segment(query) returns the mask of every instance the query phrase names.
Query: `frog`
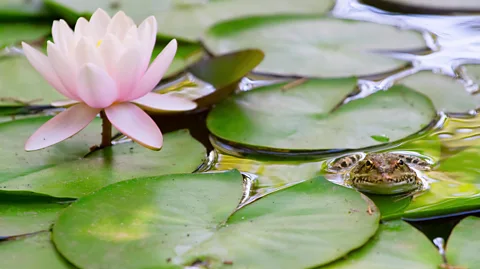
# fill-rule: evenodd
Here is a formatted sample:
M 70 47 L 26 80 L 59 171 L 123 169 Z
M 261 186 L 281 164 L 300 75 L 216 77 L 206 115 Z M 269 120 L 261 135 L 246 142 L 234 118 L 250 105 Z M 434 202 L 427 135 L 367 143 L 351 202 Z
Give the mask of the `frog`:
M 342 157 L 331 163 L 329 170 L 330 172 L 343 173 L 346 184 L 361 192 L 382 195 L 393 195 L 417 192 L 422 191 L 426 186 L 415 170 L 429 170 L 431 164 L 417 156 L 398 153 L 385 152 L 385 153 L 354 154 Z

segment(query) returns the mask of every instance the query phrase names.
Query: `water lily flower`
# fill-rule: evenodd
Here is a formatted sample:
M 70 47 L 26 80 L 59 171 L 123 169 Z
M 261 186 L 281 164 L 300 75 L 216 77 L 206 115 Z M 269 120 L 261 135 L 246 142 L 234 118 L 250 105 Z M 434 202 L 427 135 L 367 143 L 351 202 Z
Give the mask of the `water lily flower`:
M 25 145 L 25 150 L 30 151 L 44 148 L 69 138 L 84 128 L 102 111 L 115 128 L 143 146 L 157 150 L 162 147 L 163 139 L 161 131 L 155 123 L 141 108 L 157 111 L 187 111 L 195 108 L 196 104 L 190 100 L 169 95 L 164 95 L 150 92 L 159 82 L 173 60 L 178 44 L 174 38 L 149 66 L 156 39 L 157 25 L 155 17 L 148 17 L 137 27 L 131 18 L 121 11 L 115 14 L 112 18 L 102 9 L 96 9 L 89 22 L 84 18 L 78 19 L 73 32 L 64 20 L 54 21 L 52 28 L 53 42 L 47 41 L 47 56 L 25 43 L 22 43 L 24 53 L 31 64 L 48 82 L 56 90 L 69 99 L 55 104 L 69 106 L 66 110 L 57 115 L 42 126 L 29 138 Z

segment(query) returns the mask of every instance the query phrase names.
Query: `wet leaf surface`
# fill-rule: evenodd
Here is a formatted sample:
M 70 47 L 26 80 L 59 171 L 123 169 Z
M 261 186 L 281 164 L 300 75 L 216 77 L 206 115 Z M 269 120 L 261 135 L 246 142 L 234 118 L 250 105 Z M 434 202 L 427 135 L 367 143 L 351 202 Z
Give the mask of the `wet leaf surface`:
M 209 29 L 203 38 L 203 42 L 208 50 L 216 55 L 247 48 L 254 48 L 261 49 L 265 54 L 265 60 L 254 70 L 263 73 L 288 76 L 325 77 L 337 77 L 360 76 L 386 72 L 403 66 L 407 63 L 374 52 L 384 51 L 417 49 L 426 46 L 418 33 L 406 31 L 400 31 L 394 27 L 364 22 L 359 22 L 315 16 L 269 16 L 263 17 L 244 18 L 220 23 Z
M 25 237 L 20 237 L 7 241 L 0 242 L 0 259 L 3 268 L 27 268 L 50 269 L 72 269 L 76 268 L 69 263 L 56 251 L 54 246 L 50 239 L 52 233 L 48 232 L 42 232 L 37 234 Z
M 399 83 L 416 90 L 431 99 L 438 111 L 462 113 L 466 113 L 470 110 L 474 110 L 480 106 L 480 95 L 473 95 L 467 92 L 464 85 L 459 81 L 447 76 L 439 75 L 428 71 L 425 71 L 409 76 L 399 81 Z
M 210 113 L 207 120 L 207 126 L 214 135 L 231 142 L 256 147 L 269 148 L 275 150 L 310 150 L 344 148 L 352 149 L 371 146 L 381 144 L 371 136 L 382 134 L 395 141 L 417 132 L 429 124 L 434 118 L 436 114 L 431 102 L 423 95 L 403 86 L 395 86 L 387 91 L 378 92 L 365 98 L 352 101 L 331 112 L 355 87 L 355 79 L 326 79 L 322 80 L 311 80 L 289 89 L 285 89 L 285 84 L 279 84 L 260 88 L 234 96 L 217 105 Z
M 85 129 L 70 139 L 48 148 L 33 152 L 24 152 L 23 146 L 28 137 L 43 123 L 51 117 L 39 117 L 3 123 L 0 126 L 0 139 L 10 143 L 2 145 L 0 157 L 0 188 L 9 191 L 27 191 L 59 197 L 77 198 L 115 182 L 141 176 L 149 176 L 176 173 L 186 173 L 194 171 L 202 162 L 205 156 L 205 148 L 197 141 L 191 137 L 187 131 L 183 130 L 164 135 L 164 145 L 161 151 L 153 151 L 145 148 L 135 143 L 122 143 L 106 149 L 96 151 L 84 157 L 89 152 L 89 148 L 100 142 L 101 119 L 95 120 Z
M 229 268 L 302 268 L 327 263 L 364 244 L 377 231 L 379 214 L 375 212 L 368 214 L 367 209 L 370 205 L 357 192 L 337 186 L 320 177 L 272 194 L 241 209 L 230 216 L 242 197 L 242 176 L 236 171 L 221 173 L 173 175 L 144 179 L 136 179 L 112 185 L 79 200 L 61 215 L 54 228 L 54 242 L 61 253 L 77 266 L 91 268 L 102 268 L 109 266 L 127 268 L 181 268 L 182 264 L 206 263 L 212 268 L 222 268 L 228 264 Z
M 33 68 L 25 57 L 21 55 L 16 56 L 6 57 L 0 58 L 0 107 L 5 106 L 20 106 L 42 104 L 48 104 L 53 101 L 65 99 L 65 97 L 52 88 L 40 74 Z
M 442 261 L 440 255 L 434 245 L 419 231 L 405 222 L 398 220 L 381 224 L 378 231 L 372 239 L 365 245 L 359 249 L 349 254 L 345 258 L 326 266 L 317 268 L 328 269 L 403 269 L 407 268 L 430 269 L 438 269 Z
M 224 20 L 239 17 L 255 15 L 274 14 L 321 14 L 329 10 L 333 6 L 334 0 L 299 0 L 294 3 L 288 0 L 241 0 L 207 1 L 198 0 L 188 1 L 130 1 L 120 0 L 113 2 L 108 0 L 94 1 L 72 0 L 49 0 L 45 2 L 51 7 L 64 16 L 70 17 L 74 19 L 77 16 L 71 14 L 85 14 L 92 13 L 98 8 L 102 8 L 112 15 L 121 9 L 128 14 L 138 23 L 150 15 L 154 14 L 158 22 L 158 26 L 159 34 L 166 36 L 171 36 L 190 41 L 197 41 L 205 30 L 215 23 Z
M 457 266 L 454 268 L 476 268 L 480 263 L 480 259 L 478 250 L 480 249 L 480 235 L 478 231 L 480 230 L 480 218 L 471 216 L 462 220 L 453 230 L 448 240 L 446 250 L 447 258 L 450 265 Z
M 187 68 L 189 73 L 172 82 L 162 85 L 153 91 L 161 93 L 182 97 L 195 101 L 200 109 L 216 104 L 231 94 L 237 89 L 239 81 L 261 62 L 264 56 L 262 52 L 258 50 L 246 50 L 202 60 Z
M 9 195 L 4 192 L 0 193 L 0 194 L 0 237 L 12 236 L 49 230 L 54 221 L 56 220 L 58 213 L 62 211 L 69 203 L 61 203 L 52 199 L 25 196 Z

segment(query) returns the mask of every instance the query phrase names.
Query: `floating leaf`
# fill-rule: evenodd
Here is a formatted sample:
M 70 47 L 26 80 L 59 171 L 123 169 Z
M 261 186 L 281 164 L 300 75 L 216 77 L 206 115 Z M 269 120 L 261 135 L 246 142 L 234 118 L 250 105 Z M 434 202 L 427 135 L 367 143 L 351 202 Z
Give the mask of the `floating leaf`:
M 207 119 L 207 125 L 210 131 L 216 136 L 234 143 L 238 143 L 252 147 L 260 147 L 275 150 L 308 150 L 346 148 L 361 148 L 379 144 L 377 140 L 372 139 L 371 135 L 383 134 L 395 141 L 417 132 L 430 123 L 436 114 L 432 104 L 425 96 L 403 86 L 395 86 L 387 91 L 378 92 L 365 98 L 352 101 L 331 112 L 355 86 L 355 79 L 326 79 L 322 80 L 311 80 L 289 89 L 284 89 L 285 84 L 279 84 L 260 88 L 234 96 L 217 105 L 210 113 Z
M 261 49 L 266 55 L 265 60 L 254 70 L 258 72 L 289 76 L 326 77 L 337 77 L 360 76 L 390 71 L 405 65 L 406 63 L 374 52 L 384 50 L 402 50 L 417 49 L 425 46 L 423 39 L 418 33 L 407 31 L 401 31 L 392 26 L 382 25 L 365 22 L 343 20 L 316 16 L 270 16 L 243 18 L 220 23 L 210 28 L 202 40 L 209 51 L 216 55 L 247 48 L 254 48 Z
M 370 136 L 373 137 L 371 138 L 381 143 L 386 143 L 390 141 L 390 138 L 384 135 L 374 135 Z
M 450 236 L 447 243 L 446 253 L 449 264 L 455 266 L 454 268 L 476 268 L 480 263 L 479 248 L 480 250 L 480 235 L 478 231 L 480 230 L 480 218 L 471 216 L 464 219 L 455 227 Z
M 201 46 L 197 44 L 193 43 L 179 42 L 177 50 L 175 56 L 164 77 L 165 78 L 178 74 L 191 65 L 199 61 L 205 56 L 205 52 Z M 157 40 L 157 44 L 154 49 L 152 55 L 152 62 L 156 57 L 164 48 L 171 39 L 167 39 L 163 40 L 161 39 Z
M 23 19 L 37 19 L 46 17 L 48 14 L 44 8 L 43 1 L 36 1 L 14 0 L 0 0 L 0 21 L 9 21 Z
M 50 25 L 39 23 L 41 24 L 17 23 L 2 23 L 0 26 L 1 30 L 0 33 L 0 48 L 11 46 L 19 45 L 23 41 L 28 42 L 26 43 L 37 41 L 42 38 L 46 38 L 50 33 L 51 26 Z
M 467 92 L 464 86 L 461 82 L 450 77 L 432 73 L 429 71 L 424 71 L 407 77 L 399 81 L 399 82 L 425 95 L 430 98 L 438 111 L 463 113 L 480 107 L 480 95 L 472 95 Z
M 170 175 L 159 177 L 126 181 L 109 186 L 89 196 L 80 199 L 60 216 L 54 228 L 54 242 L 61 253 L 77 266 L 85 268 L 176 268 L 202 261 L 217 269 L 224 263 L 231 263 L 231 268 L 305 268 L 330 262 L 365 243 L 375 232 L 378 226 L 379 215 L 366 213 L 369 203 L 355 191 L 337 186 L 320 177 L 272 194 L 245 207 L 230 215 L 242 197 L 242 176 L 236 171 L 221 173 Z
M 15 268 L 34 268 L 63 269 L 76 268 L 68 263 L 64 258 L 59 255 L 50 239 L 52 233 L 48 232 L 42 232 L 37 234 L 18 238 L 0 242 L 0 259 L 2 267 L 6 269 Z
M 12 236 L 48 230 L 57 217 L 58 213 L 68 205 L 67 203 L 60 203 L 51 199 L 34 198 L 26 196 L 8 195 L 4 193 L 1 193 L 0 198 L 0 237 Z
M 65 97 L 59 93 L 47 83 L 45 79 L 35 70 L 24 56 L 20 55 L 0 58 L 0 107 L 5 106 L 23 106 L 35 104 L 47 104 L 57 100 L 65 99 Z
M 345 258 L 326 266 L 317 269 L 327 269 L 403 269 L 407 268 L 424 269 L 438 269 L 440 264 L 442 263 L 441 258 L 435 247 L 422 233 L 403 221 L 394 221 L 381 224 L 377 233 L 366 245 L 350 254 Z
M 115 182 L 142 176 L 149 176 L 176 173 L 193 172 L 202 162 L 205 155 L 205 148 L 190 136 L 188 132 L 184 130 L 166 134 L 164 138 L 164 145 L 161 151 L 153 151 L 145 148 L 135 143 L 122 143 L 102 150 L 98 150 L 86 157 L 90 147 L 95 145 L 100 141 L 101 119 L 96 119 L 85 129 L 70 139 L 43 150 L 32 152 L 24 152 L 23 146 L 28 137 L 43 123 L 51 117 L 38 117 L 4 123 L 0 124 L 0 141 L 10 141 L 3 144 L 0 150 L 0 188 L 9 191 L 27 191 L 59 197 L 77 198 Z
M 416 13 L 438 14 L 453 13 L 463 12 L 468 13 L 475 13 L 480 11 L 480 3 L 476 0 L 458 0 L 454 1 L 448 0 L 437 0 L 433 1 L 429 0 L 361 0 L 364 2 L 371 5 L 377 6 L 385 10 L 393 11 L 397 12 Z
M 45 1 L 48 6 L 73 21 L 78 15 L 92 13 L 98 8 L 102 8 L 112 15 L 118 11 L 122 10 L 134 19 L 136 23 L 140 23 L 144 19 L 153 14 L 157 19 L 159 33 L 166 36 L 171 36 L 190 41 L 197 41 L 205 30 L 216 22 L 222 21 L 228 19 L 252 15 L 283 14 L 321 14 L 329 10 L 333 6 L 334 0 L 298 0 L 294 2 L 287 0 L 233 0 L 211 1 L 196 0 L 166 1 L 150 1 L 146 0 L 134 1 L 117 1 L 113 2 L 109 0 L 90 1 L 76 0 L 49 0 Z
M 195 101 L 200 108 L 208 107 L 217 103 L 224 99 L 238 88 L 237 85 L 239 81 L 261 62 L 264 56 L 262 52 L 258 50 L 246 50 L 203 60 L 196 63 L 188 68 L 189 74 L 171 83 L 163 85 L 155 90 L 156 92 L 168 94 L 186 98 Z

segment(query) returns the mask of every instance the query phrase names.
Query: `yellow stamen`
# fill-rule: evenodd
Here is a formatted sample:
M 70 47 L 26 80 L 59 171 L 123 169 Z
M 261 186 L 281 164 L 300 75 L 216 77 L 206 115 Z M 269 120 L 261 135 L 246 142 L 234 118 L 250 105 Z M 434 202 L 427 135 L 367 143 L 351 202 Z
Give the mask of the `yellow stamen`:
M 100 41 L 99 39 L 96 45 L 97 49 L 102 43 L 104 41 L 100 39 Z

